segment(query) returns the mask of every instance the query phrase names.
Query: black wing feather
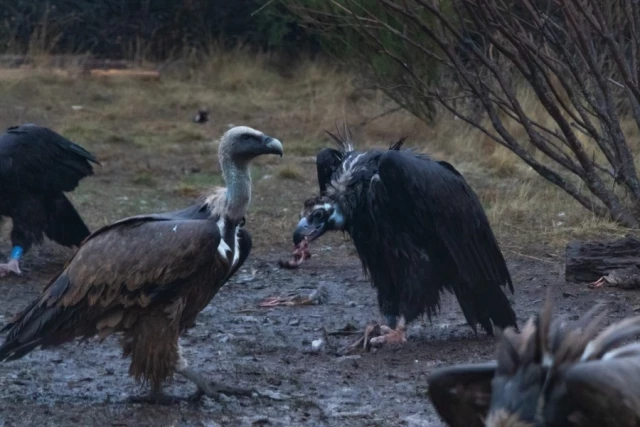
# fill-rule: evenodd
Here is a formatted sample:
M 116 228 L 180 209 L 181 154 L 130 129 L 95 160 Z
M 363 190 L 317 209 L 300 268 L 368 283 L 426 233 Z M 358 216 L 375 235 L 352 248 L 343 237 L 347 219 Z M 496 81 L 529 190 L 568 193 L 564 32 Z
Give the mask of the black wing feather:
M 381 205 L 387 206 L 387 213 L 392 219 L 399 232 L 414 236 L 433 261 L 443 259 L 443 253 L 435 253 L 434 248 L 443 248 L 451 264 L 450 269 L 460 277 L 459 283 L 452 283 L 467 319 L 473 323 L 476 318 L 487 328 L 483 319 L 490 318 L 501 327 L 516 326 L 515 314 L 500 287 L 507 285 L 513 293 L 513 284 L 504 259 L 480 202 L 477 196 L 461 175 L 449 164 L 433 161 L 427 156 L 407 151 L 386 151 L 380 157 L 378 167 L 379 181 L 373 180 L 372 186 L 381 185 L 385 200 Z M 472 301 L 473 308 L 469 307 L 467 301 Z
M 93 174 L 91 163 L 99 164 L 95 157 L 83 148 L 48 128 L 29 124 L 10 128 L 0 137 L 0 188 L 6 190 L 57 191 L 69 192 L 75 189 L 82 178 Z
M 337 168 L 340 166 L 344 156 L 340 151 L 329 148 L 325 148 L 318 153 L 316 157 L 317 176 L 320 190 L 320 195 L 325 195 L 327 187 L 330 184 L 332 176 Z

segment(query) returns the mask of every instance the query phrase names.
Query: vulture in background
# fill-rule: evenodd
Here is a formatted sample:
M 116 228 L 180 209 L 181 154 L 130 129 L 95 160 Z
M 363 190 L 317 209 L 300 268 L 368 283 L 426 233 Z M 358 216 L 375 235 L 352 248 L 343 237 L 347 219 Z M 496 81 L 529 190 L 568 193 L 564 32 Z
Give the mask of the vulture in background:
M 403 139 L 387 150 L 355 151 L 349 139 L 331 134 L 338 144 L 339 150 L 327 149 L 320 152 L 318 166 L 319 185 L 324 194 L 305 201 L 301 219 L 293 234 L 294 245 L 313 241 L 328 231 L 336 230 L 348 233 L 354 243 L 364 271 L 371 279 L 377 291 L 379 307 L 388 325 L 379 327 L 383 335 L 369 340 L 369 336 L 378 326 L 369 327 L 365 333 L 364 347 L 390 342 L 405 342 L 406 325 L 424 313 L 431 319 L 439 307 L 441 294 L 445 289 L 455 294 L 468 323 L 477 334 L 477 323 L 491 336 L 494 325 L 500 328 L 517 327 L 515 314 L 502 288 L 507 287 L 513 292 L 512 280 L 487 218 L 477 196 L 462 176 L 452 165 L 413 151 L 400 149 Z
M 640 316 L 625 319 L 600 330 L 606 315 L 601 306 L 596 306 L 577 321 L 568 323 L 558 319 L 552 320 L 551 305 L 548 300 L 541 313 L 527 323 L 519 335 L 508 328 L 499 342 L 496 362 L 437 368 L 428 377 L 429 397 L 441 417 L 450 427 L 494 427 L 561 426 L 566 427 L 635 427 L 640 425 L 640 342 L 623 343 L 640 335 Z
M 82 219 L 64 193 L 74 191 L 81 179 L 94 173 L 91 163 L 99 164 L 94 156 L 81 147 L 48 128 L 29 124 L 9 128 L 0 138 L 0 217 L 11 217 L 13 224 L 11 235 L 12 251 L 8 262 L 0 265 L 0 278 L 10 273 L 21 274 L 18 261 L 35 244 L 42 244 L 43 235 L 65 247 L 78 246 L 90 233 Z
M 249 392 L 205 381 L 204 377 L 191 369 L 182 354 L 178 339 L 181 332 L 192 326 L 198 313 L 206 307 L 219 290 L 247 259 L 251 248 L 251 235 L 242 227 L 251 196 L 250 162 L 258 156 L 271 154 L 284 155 L 281 142 L 249 127 L 234 127 L 222 136 L 219 147 L 219 157 L 226 188 L 217 188 L 202 202 L 181 211 L 164 214 L 153 214 L 130 217 L 98 229 L 87 238 L 63 270 L 48 284 L 39 297 L 32 302 L 2 330 L 8 332 L 5 341 L 0 347 L 0 362 L 21 358 L 37 347 L 45 348 L 62 344 L 77 337 L 86 339 L 96 335 L 103 339 L 113 333 L 121 333 L 123 355 L 132 357 L 129 372 L 138 381 L 151 384 L 149 396 L 131 397 L 132 401 L 162 403 L 170 403 L 177 400 L 162 393 L 162 384 L 176 372 L 197 385 L 199 391 L 192 397 L 208 396 L 217 397 L 219 392 L 242 394 Z

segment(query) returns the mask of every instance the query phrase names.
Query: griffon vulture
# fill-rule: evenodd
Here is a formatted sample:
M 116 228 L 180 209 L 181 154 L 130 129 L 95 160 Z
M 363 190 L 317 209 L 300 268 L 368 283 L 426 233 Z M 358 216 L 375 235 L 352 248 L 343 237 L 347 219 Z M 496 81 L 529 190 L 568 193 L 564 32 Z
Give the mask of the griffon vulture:
M 94 173 L 90 162 L 99 164 L 94 156 L 81 147 L 48 128 L 28 124 L 10 128 L 0 136 L 0 217 L 4 216 L 12 218 L 13 226 L 11 234 L 12 250 L 9 262 L 0 265 L 0 278 L 10 273 L 21 274 L 19 263 L 20 258 L 27 253 L 34 244 L 41 244 L 44 235 L 65 247 L 78 246 L 89 234 L 89 230 L 71 203 L 63 193 L 75 190 L 81 179 Z
M 219 159 L 227 188 L 218 188 L 204 201 L 181 211 L 165 214 L 153 214 L 130 217 L 101 228 L 87 238 L 67 265 L 46 287 L 42 294 L 4 328 L 8 333 L 5 341 L 0 348 L 0 361 L 18 359 L 39 346 L 43 348 L 59 345 L 78 337 L 87 338 L 97 335 L 102 339 L 113 333 L 122 333 L 123 356 L 131 356 L 130 373 L 136 380 L 151 384 L 150 396 L 133 398 L 137 401 L 169 403 L 175 399 L 162 394 L 163 382 L 177 372 L 196 384 L 199 390 L 195 397 L 205 394 L 214 398 L 221 391 L 234 394 L 238 390 L 205 381 L 203 376 L 191 370 L 182 355 L 178 339 L 181 332 L 192 326 L 198 313 L 206 307 L 218 291 L 246 260 L 251 248 L 251 235 L 242 227 L 251 196 L 250 162 L 257 156 L 271 154 L 283 155 L 282 142 L 248 127 L 234 127 L 222 136 L 219 147 Z
M 475 193 L 456 169 L 446 162 L 433 160 L 427 156 L 410 150 L 399 150 L 402 140 L 387 150 L 355 151 L 349 139 L 333 135 L 341 150 L 333 150 L 331 160 L 339 155 L 340 163 L 336 165 L 335 160 L 324 169 L 333 170 L 330 175 L 323 170 L 323 176 L 330 176 L 330 182 L 319 183 L 326 186 L 325 194 L 305 201 L 300 221 L 293 235 L 294 245 L 312 241 L 328 231 L 336 230 L 348 233 L 354 243 L 363 268 L 377 290 L 379 307 L 388 325 L 382 327 L 383 336 L 371 339 L 370 344 L 379 344 L 390 341 L 405 342 L 405 325 L 424 313 L 431 317 L 439 307 L 441 291 L 447 290 L 455 293 L 468 324 L 475 330 L 478 323 L 491 335 L 494 325 L 503 328 L 516 325 L 516 316 L 502 288 L 507 287 L 514 292 L 510 275 L 487 218 Z M 365 335 L 364 347 L 368 346 L 369 327 Z
M 640 335 L 640 316 L 625 319 L 601 330 L 602 322 L 606 315 L 601 306 L 596 306 L 577 321 L 567 323 L 557 319 L 552 321 L 551 305 L 547 302 L 540 315 L 530 320 L 519 335 L 510 329 L 506 330 L 498 346 L 497 358 L 495 362 L 447 367 L 436 369 L 428 376 L 429 396 L 437 411 L 450 427 L 511 427 L 544 426 L 589 427 L 634 427 L 640 425 L 640 342 L 623 343 Z

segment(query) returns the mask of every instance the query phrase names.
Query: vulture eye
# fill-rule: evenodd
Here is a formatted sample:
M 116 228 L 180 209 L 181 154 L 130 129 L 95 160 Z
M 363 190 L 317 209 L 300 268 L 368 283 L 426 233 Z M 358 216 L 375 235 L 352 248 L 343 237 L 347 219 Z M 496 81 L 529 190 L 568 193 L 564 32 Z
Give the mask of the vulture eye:
M 318 220 L 322 219 L 323 215 L 323 211 L 321 210 L 317 210 L 313 212 L 312 217 L 313 220 Z

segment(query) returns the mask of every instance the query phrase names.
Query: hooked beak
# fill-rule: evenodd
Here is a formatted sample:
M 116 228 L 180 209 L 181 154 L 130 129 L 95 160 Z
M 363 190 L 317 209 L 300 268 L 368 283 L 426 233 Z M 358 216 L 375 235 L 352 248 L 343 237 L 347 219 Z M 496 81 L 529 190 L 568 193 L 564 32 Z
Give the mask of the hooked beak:
M 321 225 L 313 226 L 309 224 L 306 218 L 302 218 L 299 222 L 293 234 L 293 239 L 294 245 L 297 245 L 306 237 L 310 243 L 311 242 L 321 236 L 326 231 L 327 227 L 326 221 L 320 224 Z
M 281 158 L 283 155 L 283 148 L 282 144 L 279 140 L 266 135 L 265 135 L 263 139 L 263 141 L 268 151 L 266 152 L 269 154 L 279 154 Z

